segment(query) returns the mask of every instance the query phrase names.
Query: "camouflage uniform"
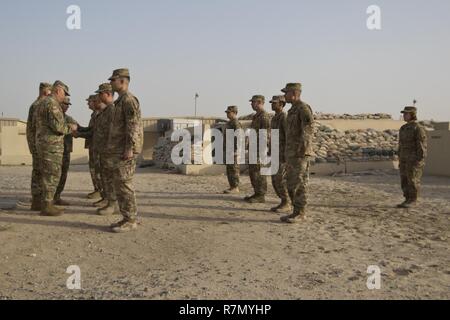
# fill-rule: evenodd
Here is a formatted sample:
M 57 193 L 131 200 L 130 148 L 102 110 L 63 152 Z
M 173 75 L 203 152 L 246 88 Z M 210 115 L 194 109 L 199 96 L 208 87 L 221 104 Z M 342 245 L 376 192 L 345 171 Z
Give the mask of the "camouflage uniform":
M 105 145 L 105 149 L 102 155 L 102 163 L 104 166 L 105 179 L 111 181 L 119 205 L 120 211 L 126 221 L 135 222 L 137 215 L 137 209 L 135 192 L 133 184 L 133 179 L 135 171 L 137 155 L 142 152 L 143 136 L 143 129 L 141 119 L 141 113 L 138 99 L 128 92 L 121 95 L 110 108 L 110 127 Z M 126 150 L 132 150 L 135 156 L 130 160 L 123 160 L 123 155 Z
M 36 100 L 29 109 L 29 113 L 28 115 L 26 133 L 29 150 L 32 155 L 32 167 L 31 190 L 32 196 L 35 201 L 39 200 L 40 201 L 42 197 L 41 182 L 41 177 L 39 159 L 36 143 L 36 117 L 37 111 L 44 98 Z
M 66 122 L 60 105 L 52 95 L 44 99 L 41 107 L 37 110 L 36 119 L 36 133 L 37 149 L 40 161 L 40 166 L 42 177 L 41 181 L 42 195 L 42 201 L 50 203 L 53 201 L 57 186 L 60 180 L 61 174 L 64 150 L 64 137 L 71 132 L 70 128 Z
M 272 176 L 272 184 L 275 191 L 277 195 L 282 201 L 282 202 L 286 202 L 289 198 L 287 189 L 286 176 L 286 161 L 285 157 L 286 141 L 286 137 L 287 117 L 285 112 L 280 112 L 273 117 L 271 121 L 271 129 L 279 129 L 279 169 L 277 173 Z
M 61 195 L 64 190 L 67 179 L 69 168 L 70 168 L 71 154 L 73 151 L 73 138 L 72 134 L 68 134 L 64 136 L 64 148 L 62 165 L 61 170 L 61 176 L 55 193 L 54 200 L 60 200 Z M 73 118 L 65 114 L 65 119 L 67 124 L 78 124 Z
M 226 164 L 226 172 L 229 184 L 231 189 L 235 189 L 239 187 L 240 181 L 240 166 L 238 162 L 237 155 L 237 142 L 235 142 L 234 149 L 234 164 Z M 242 127 L 238 119 L 234 119 L 228 121 L 226 125 L 225 130 L 235 130 L 242 129 Z M 226 158 L 226 131 L 225 131 L 224 152 L 225 160 Z M 237 114 L 237 108 L 235 109 L 233 107 L 233 111 L 236 110 Z
M 89 124 L 87 128 L 79 128 L 79 132 L 78 137 L 86 139 L 85 144 L 85 149 L 89 149 L 89 169 L 93 186 L 94 187 L 94 191 L 98 192 L 103 195 L 103 188 L 100 175 L 100 171 L 96 168 L 96 164 L 99 160 L 98 159 L 99 157 L 94 147 L 92 142 L 96 124 L 96 120 L 99 112 L 93 110 Z
M 288 112 L 287 121 L 286 144 L 286 157 L 287 179 L 287 185 L 289 196 L 294 207 L 294 214 L 304 213 L 307 205 L 307 188 L 309 180 L 310 156 L 313 156 L 313 144 L 312 146 L 314 117 L 310 106 L 302 101 L 294 102 Z
M 412 203 L 417 201 L 423 169 L 425 165 L 425 159 L 427 155 L 427 138 L 425 128 L 416 121 L 413 120 L 401 127 L 399 135 L 399 165 L 401 180 L 401 186 L 407 203 Z M 407 107 L 404 112 L 409 112 L 416 113 L 416 109 L 413 107 Z

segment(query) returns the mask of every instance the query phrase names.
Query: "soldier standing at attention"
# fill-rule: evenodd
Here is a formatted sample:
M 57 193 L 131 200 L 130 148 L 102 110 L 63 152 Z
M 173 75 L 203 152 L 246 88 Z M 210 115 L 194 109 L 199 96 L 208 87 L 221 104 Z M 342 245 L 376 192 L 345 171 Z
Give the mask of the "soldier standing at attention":
M 96 170 L 100 171 L 100 176 L 102 181 L 103 191 L 102 197 L 103 196 L 105 200 L 104 205 L 97 210 L 97 214 L 104 216 L 115 214 L 120 214 L 111 174 L 108 171 L 108 166 L 106 160 L 105 153 L 107 145 L 106 144 L 110 130 L 112 114 L 114 107 L 114 93 L 110 83 L 105 83 L 100 85 L 98 90 L 96 92 L 98 95 L 98 109 L 99 113 L 96 119 L 93 141 L 96 157 Z
M 286 149 L 287 184 L 289 196 L 293 206 L 293 214 L 281 217 L 281 221 L 287 223 L 294 223 L 301 220 L 305 220 L 306 216 L 307 196 L 307 191 L 309 176 L 310 158 L 313 154 L 313 145 L 312 147 L 314 117 L 310 106 L 301 100 L 302 86 L 300 83 L 289 83 L 281 91 L 285 93 L 286 102 L 293 105 L 288 112 L 287 120 Z
M 117 223 L 111 225 L 112 231 L 117 233 L 133 231 L 137 229 L 137 210 L 135 190 L 133 184 L 133 179 L 136 167 L 136 160 L 138 155 L 142 152 L 143 140 L 143 128 L 141 118 L 141 112 L 138 99 L 128 91 L 130 79 L 130 74 L 128 69 L 119 69 L 114 71 L 112 76 L 109 79 L 114 91 L 118 93 L 119 97 L 114 103 L 114 107 L 111 114 L 111 122 L 110 129 L 106 143 L 105 160 L 107 171 L 111 176 L 114 188 L 123 220 Z
M 230 188 L 224 191 L 225 194 L 239 193 L 239 186 L 240 166 L 238 162 L 237 155 L 238 150 L 237 149 L 237 142 L 234 143 L 234 164 L 226 164 L 226 172 Z M 238 106 L 229 106 L 226 111 L 225 111 L 229 120 L 226 125 L 226 130 L 233 130 L 233 132 L 239 129 L 243 129 L 237 117 L 238 111 Z M 225 132 L 225 139 L 224 143 L 225 149 L 224 156 L 226 160 L 226 136 L 227 132 Z
M 254 194 L 251 196 L 245 197 L 244 200 L 250 203 L 265 203 L 265 196 L 267 192 L 267 177 L 262 175 L 261 174 L 261 165 L 259 155 L 259 133 L 261 129 L 265 129 L 270 135 L 270 122 L 268 113 L 264 109 L 265 97 L 261 95 L 254 95 L 250 101 L 253 109 L 256 113 L 253 117 L 251 125 L 251 129 L 256 130 L 258 148 L 257 149 L 257 164 L 249 164 L 249 174 L 252 186 L 254 190 Z M 269 137 L 267 137 L 267 142 L 269 141 Z
M 417 110 L 415 106 L 408 106 L 402 111 L 404 119 L 407 123 L 401 127 L 399 135 L 399 165 L 401 180 L 401 185 L 405 199 L 405 200 L 402 204 L 398 205 L 398 208 L 409 208 L 415 206 L 417 203 L 423 169 L 425 165 L 425 161 L 427 154 L 427 138 L 425 128 L 417 122 Z
M 56 191 L 54 198 L 54 204 L 62 206 L 67 206 L 71 204 L 61 199 L 61 195 L 64 190 L 66 184 L 68 172 L 70 167 L 71 155 L 73 151 L 73 134 L 68 134 L 64 136 L 64 149 L 62 166 L 61 171 L 62 171 L 60 180 L 58 185 Z M 70 100 L 67 96 L 61 105 L 64 115 L 66 123 L 70 125 L 79 125 L 72 117 L 66 114 L 71 104 Z
M 52 91 L 52 95 L 44 99 L 36 115 L 36 137 L 41 173 L 42 199 L 41 216 L 58 216 L 62 214 L 62 210 L 55 207 L 53 202 L 57 186 L 60 180 L 64 149 L 64 135 L 77 131 L 77 125 L 74 124 L 70 125 L 66 123 L 64 115 L 60 105 L 64 100 L 66 96 L 70 96 L 68 87 L 62 81 L 57 81 L 53 84 Z
M 32 156 L 32 169 L 31 188 L 32 198 L 31 211 L 41 211 L 41 196 L 42 198 L 41 189 L 41 177 L 39 165 L 39 159 L 36 144 L 36 111 L 43 99 L 51 94 L 51 84 L 45 83 L 40 83 L 39 90 L 39 95 L 35 102 L 30 106 L 28 116 L 26 130 L 26 134 L 29 150 Z
M 275 113 L 275 115 L 271 121 L 271 130 L 275 129 L 279 130 L 279 164 L 280 164 L 278 172 L 272 176 L 272 185 L 277 195 L 281 200 L 281 204 L 271 209 L 273 212 L 277 212 L 291 209 L 286 180 L 286 160 L 285 156 L 286 138 L 287 117 L 283 109 L 287 103 L 283 95 L 280 96 L 274 96 L 270 102 L 272 105 L 272 109 Z

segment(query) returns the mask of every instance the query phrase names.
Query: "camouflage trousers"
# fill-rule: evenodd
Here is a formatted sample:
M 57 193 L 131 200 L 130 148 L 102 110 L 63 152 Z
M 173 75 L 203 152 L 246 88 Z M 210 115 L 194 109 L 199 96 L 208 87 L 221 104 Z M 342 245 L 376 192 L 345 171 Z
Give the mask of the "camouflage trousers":
M 56 191 L 58 185 L 61 177 L 63 157 L 63 152 L 59 153 L 41 152 L 39 156 L 40 158 L 41 183 L 42 197 L 42 201 L 49 202 L 53 201 Z
M 97 164 L 96 162 L 97 168 L 100 172 L 100 177 L 101 181 L 100 183 L 102 187 L 101 193 L 103 199 L 106 199 L 112 202 L 118 201 L 114 190 L 112 174 L 109 170 L 107 159 L 108 159 L 108 156 L 104 154 L 97 154 Z
M 238 188 L 240 183 L 240 165 L 239 165 L 237 160 L 237 156 L 235 154 L 234 160 L 234 164 L 227 164 L 226 167 L 226 173 L 230 187 L 231 188 Z
M 118 154 L 106 154 L 102 159 L 105 166 L 104 172 L 106 181 L 112 181 L 113 190 L 112 194 L 108 193 L 108 196 L 112 198 L 112 199 L 117 198 L 121 214 L 122 214 L 127 221 L 134 221 L 137 216 L 137 208 L 135 191 L 133 183 L 133 179 L 136 167 L 136 158 L 126 161 L 122 160 L 122 155 Z
M 310 160 L 307 156 L 306 158 L 288 159 L 286 165 L 286 177 L 288 193 L 295 211 L 305 210 L 307 205 L 308 199 L 307 194 L 308 190 L 309 176 Z
M 399 165 L 401 181 L 401 185 L 404 196 L 406 200 L 416 201 L 418 197 L 420 189 L 421 180 L 423 172 L 424 164 L 419 165 L 409 162 L 400 161 Z
M 251 184 L 254 190 L 255 195 L 258 196 L 264 196 L 267 192 L 267 177 L 262 175 L 261 174 L 261 164 L 249 164 L 249 174 L 251 182 Z
M 41 182 L 41 173 L 39 155 L 37 152 L 32 154 L 32 167 L 31 188 L 31 193 L 33 198 L 36 199 L 41 199 L 42 197 Z
M 70 166 L 71 154 L 69 153 L 64 153 L 63 156 L 61 171 L 61 175 L 58 186 L 57 186 L 54 198 L 54 200 L 59 200 L 61 197 L 61 195 L 64 190 L 66 183 L 69 170 Z
M 289 197 L 286 178 L 287 178 L 286 163 L 281 163 L 279 169 L 277 173 L 271 177 L 272 180 L 272 184 L 276 194 L 282 201 L 286 201 Z
M 92 183 L 95 191 L 101 192 L 101 184 L 100 171 L 96 171 L 96 152 L 92 149 L 94 148 L 89 148 L 89 167 Z

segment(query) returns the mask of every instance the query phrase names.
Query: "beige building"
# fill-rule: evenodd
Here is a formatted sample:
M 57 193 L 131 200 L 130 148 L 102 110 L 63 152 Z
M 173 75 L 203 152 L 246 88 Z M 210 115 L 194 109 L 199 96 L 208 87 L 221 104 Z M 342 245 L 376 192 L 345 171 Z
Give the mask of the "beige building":
M 444 122 L 442 123 L 435 124 L 435 131 L 428 131 L 428 154 L 427 163 L 425 169 L 425 174 L 432 175 L 442 176 L 446 176 L 450 177 L 450 122 Z

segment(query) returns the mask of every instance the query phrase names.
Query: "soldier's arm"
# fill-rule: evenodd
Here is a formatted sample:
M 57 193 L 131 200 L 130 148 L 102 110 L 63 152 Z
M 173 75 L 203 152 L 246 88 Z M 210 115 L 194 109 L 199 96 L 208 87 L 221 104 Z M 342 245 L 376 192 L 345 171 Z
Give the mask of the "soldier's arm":
M 141 118 L 139 105 L 137 100 L 133 98 L 129 97 L 124 100 L 123 104 L 123 108 L 125 117 L 126 125 L 126 133 L 125 146 L 124 150 L 126 153 L 133 151 L 137 149 L 140 142 Z
M 299 113 L 300 120 L 301 126 L 301 135 L 302 143 L 299 144 L 300 149 L 300 153 L 303 157 L 306 154 L 301 154 L 306 150 L 307 142 L 312 139 L 312 128 L 314 120 L 314 116 L 313 115 L 310 107 L 308 106 L 304 106 Z
M 425 129 L 423 127 L 419 126 L 417 132 L 416 144 L 417 156 L 417 161 L 420 162 L 424 161 L 427 155 L 427 137 Z
M 27 141 L 30 153 L 35 153 L 35 135 L 36 133 L 33 127 L 33 114 L 35 109 L 33 104 L 29 109 L 29 112 L 27 120 L 26 133 Z
M 69 126 L 66 122 L 65 119 L 64 114 L 59 106 L 55 104 L 50 104 L 46 105 L 47 110 L 48 124 L 51 130 L 53 130 L 56 134 L 63 135 L 69 134 L 71 131 Z

